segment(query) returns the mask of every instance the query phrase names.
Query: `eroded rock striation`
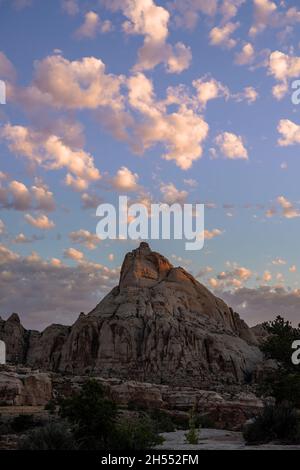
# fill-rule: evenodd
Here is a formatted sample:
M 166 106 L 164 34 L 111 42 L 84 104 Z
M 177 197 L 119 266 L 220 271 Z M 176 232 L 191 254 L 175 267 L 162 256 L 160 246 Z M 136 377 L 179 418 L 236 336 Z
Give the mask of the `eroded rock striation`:
M 6 341 L 9 361 L 17 356 L 24 364 L 49 370 L 79 374 L 95 373 L 104 377 L 116 377 L 160 384 L 170 384 L 178 386 L 208 387 L 219 382 L 226 384 L 242 383 L 249 378 L 262 359 L 254 334 L 235 312 L 182 268 L 173 266 L 165 257 L 151 250 L 148 244 L 142 242 L 140 247 L 127 254 L 121 270 L 119 284 L 87 315 L 81 314 L 72 327 L 53 325 L 41 333 L 24 330 L 18 318 L 12 317 L 5 322 L 0 320 L 0 339 Z

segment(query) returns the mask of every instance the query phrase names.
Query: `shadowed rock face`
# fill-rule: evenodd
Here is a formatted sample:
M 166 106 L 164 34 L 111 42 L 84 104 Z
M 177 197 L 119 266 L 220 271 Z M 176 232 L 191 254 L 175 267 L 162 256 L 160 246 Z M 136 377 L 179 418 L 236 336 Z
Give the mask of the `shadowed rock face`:
M 139 248 L 126 255 L 121 271 L 119 284 L 87 315 L 81 315 L 71 328 L 53 325 L 41 333 L 27 333 L 27 349 L 24 353 L 24 363 L 54 370 L 81 374 L 94 371 L 105 377 L 113 376 L 150 382 L 204 387 L 219 383 L 234 383 L 243 382 L 255 368 L 262 358 L 253 333 L 237 314 L 183 269 L 173 267 L 166 258 L 152 251 L 147 243 L 141 243 Z

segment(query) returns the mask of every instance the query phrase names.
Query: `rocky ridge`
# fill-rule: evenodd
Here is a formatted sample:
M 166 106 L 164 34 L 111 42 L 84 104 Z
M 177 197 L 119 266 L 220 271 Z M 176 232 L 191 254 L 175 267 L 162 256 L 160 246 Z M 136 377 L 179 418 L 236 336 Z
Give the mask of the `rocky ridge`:
M 0 319 L 0 338 L 6 342 L 8 361 L 46 370 L 74 374 L 96 374 L 105 378 L 111 377 L 178 386 L 191 386 L 201 388 L 210 388 L 217 384 L 241 384 L 249 380 L 262 359 L 254 333 L 236 313 L 182 268 L 173 266 L 166 258 L 150 249 L 149 244 L 141 243 L 140 247 L 127 254 L 121 270 L 119 284 L 87 315 L 81 314 L 72 327 L 52 324 L 41 333 L 24 329 L 15 313 L 6 321 Z

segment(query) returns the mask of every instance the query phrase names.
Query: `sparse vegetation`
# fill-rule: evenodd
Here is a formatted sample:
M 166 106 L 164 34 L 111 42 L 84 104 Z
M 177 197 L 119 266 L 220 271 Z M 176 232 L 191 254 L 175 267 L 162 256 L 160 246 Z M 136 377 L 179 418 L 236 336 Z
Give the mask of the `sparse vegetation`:
M 121 420 L 116 426 L 116 433 L 112 436 L 111 447 L 115 450 L 126 450 L 133 451 L 148 449 L 152 447 L 163 443 L 163 438 L 158 434 L 156 424 L 149 416 L 145 415 L 144 416 L 127 420 Z
M 31 431 L 26 435 L 21 438 L 19 445 L 19 450 L 76 450 L 77 444 L 72 433 L 68 427 L 63 423 L 49 423 L 47 426 L 41 427 L 35 429 Z
M 285 403 L 278 406 L 269 406 L 265 407 L 262 413 L 250 424 L 246 428 L 244 432 L 244 438 L 248 444 L 264 444 L 273 441 L 277 441 L 284 444 L 300 444 L 300 426 L 299 417 L 295 409 Z
M 70 422 L 77 446 L 81 449 L 97 450 L 106 449 L 140 450 L 149 448 L 162 442 L 157 428 L 151 418 L 144 413 L 139 413 L 137 417 L 131 417 L 126 420 L 118 415 L 118 410 L 115 404 L 111 401 L 105 398 L 104 392 L 102 386 L 95 380 L 90 380 L 83 386 L 81 391 L 70 398 L 62 400 L 60 404 L 60 416 Z
M 259 386 L 259 390 L 262 395 L 268 396 L 273 396 L 276 400 L 277 404 L 287 402 L 296 408 L 300 408 L 300 366 L 294 366 L 291 360 L 292 352 L 292 344 L 295 340 L 300 339 L 300 328 L 294 328 L 289 321 L 285 321 L 283 317 L 279 316 L 273 321 L 264 324 L 264 328 L 268 331 L 269 335 L 262 345 L 261 348 L 267 358 L 275 360 L 278 364 L 278 368 L 264 376 Z
M 262 345 L 261 348 L 267 358 L 272 359 L 277 363 L 278 367 L 264 376 L 261 381 L 258 391 L 265 396 L 270 396 L 274 397 L 276 404 L 272 406 L 266 406 L 262 413 L 245 429 L 244 436 L 246 441 L 251 444 L 261 444 L 276 441 L 286 444 L 300 443 L 300 425 L 299 414 L 296 408 L 300 408 L 300 367 L 293 365 L 291 358 L 292 354 L 292 343 L 296 340 L 300 338 L 300 329 L 293 327 L 291 323 L 279 315 L 273 322 L 264 323 L 264 327 L 269 335 Z
M 153 410 L 150 414 L 151 419 L 152 419 L 155 424 L 156 430 L 159 433 L 168 432 L 172 432 L 176 430 L 175 425 L 172 419 L 169 414 L 162 410 Z
M 196 418 L 195 411 L 193 408 L 190 413 L 189 426 L 189 431 L 185 434 L 186 442 L 192 445 L 197 445 L 199 442 L 199 428 L 196 427 Z

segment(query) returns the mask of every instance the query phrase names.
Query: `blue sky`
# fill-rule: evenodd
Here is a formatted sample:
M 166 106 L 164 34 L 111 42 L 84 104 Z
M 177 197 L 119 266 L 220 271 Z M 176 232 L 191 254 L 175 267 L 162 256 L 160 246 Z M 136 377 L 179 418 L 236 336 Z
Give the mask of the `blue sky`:
M 7 84 L 7 105 L 0 105 L 0 220 L 0 265 L 0 314 L 5 318 L 13 311 L 19 312 L 26 326 L 39 328 L 53 322 L 72 323 L 81 310 L 88 311 L 118 280 L 119 267 L 126 252 L 137 245 L 129 241 L 98 241 L 95 236 L 97 205 L 101 202 L 116 202 L 119 195 L 127 195 L 133 202 L 206 202 L 206 238 L 204 250 L 197 252 L 185 251 L 184 241 L 152 241 L 152 248 L 164 254 L 176 265 L 182 265 L 227 301 L 252 325 L 283 313 L 294 322 L 299 322 L 300 292 L 299 278 L 300 256 L 299 250 L 300 202 L 298 187 L 300 131 L 299 107 L 292 104 L 292 82 L 300 77 L 300 12 L 296 1 L 240 0 L 155 1 L 151 0 L 52 0 L 0 0 L 0 79 Z

